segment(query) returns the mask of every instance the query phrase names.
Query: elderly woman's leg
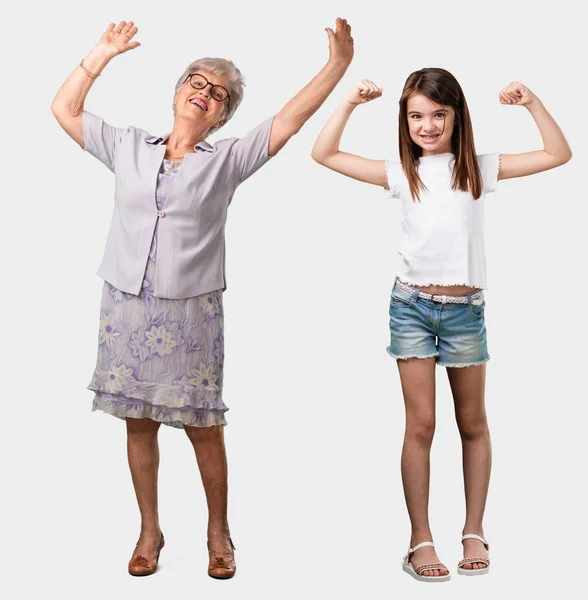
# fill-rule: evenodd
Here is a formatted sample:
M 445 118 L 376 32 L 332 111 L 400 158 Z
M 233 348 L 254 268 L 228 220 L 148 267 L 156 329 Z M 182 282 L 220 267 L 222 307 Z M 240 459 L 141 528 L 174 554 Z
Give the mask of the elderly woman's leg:
M 159 453 L 157 435 L 160 424 L 150 419 L 143 419 L 127 418 L 127 450 L 132 479 L 141 515 L 141 530 L 139 540 L 133 554 L 133 558 L 140 555 L 150 558 L 156 555 L 161 539 L 162 533 L 159 525 L 157 487 L 159 459 Z
M 223 426 L 201 427 L 185 426 L 185 430 L 194 448 L 207 500 L 209 516 L 208 525 L 208 540 L 211 556 L 224 557 L 226 561 L 230 561 L 233 555 L 230 538 L 230 534 L 227 517 L 228 472 L 223 430 Z

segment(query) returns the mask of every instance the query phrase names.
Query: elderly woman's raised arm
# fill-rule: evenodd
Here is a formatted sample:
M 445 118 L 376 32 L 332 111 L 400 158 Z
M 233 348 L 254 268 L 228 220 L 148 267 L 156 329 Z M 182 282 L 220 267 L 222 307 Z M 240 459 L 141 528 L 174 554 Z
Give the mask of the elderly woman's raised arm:
M 275 117 L 273 123 L 269 143 L 269 156 L 275 155 L 321 106 L 343 76 L 353 58 L 353 39 L 351 35 L 351 28 L 345 19 L 337 18 L 335 31 L 327 28 L 329 39 L 329 50 L 330 54 L 328 62 L 318 74 L 295 97 L 291 99 Z
M 95 80 L 112 58 L 127 51 L 138 47 L 140 43 L 131 41 L 138 31 L 132 22 L 127 23 L 123 21 L 117 25 L 111 23 L 96 46 L 72 73 L 60 88 L 51 106 L 52 112 L 63 129 L 84 149 L 85 145 L 82 122 L 82 116 L 85 99 Z

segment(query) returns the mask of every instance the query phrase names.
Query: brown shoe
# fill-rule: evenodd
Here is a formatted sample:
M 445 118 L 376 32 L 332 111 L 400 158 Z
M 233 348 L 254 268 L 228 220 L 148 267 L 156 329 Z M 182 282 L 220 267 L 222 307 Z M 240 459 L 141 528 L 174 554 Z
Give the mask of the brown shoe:
M 160 542 L 155 556 L 153 559 L 149 560 L 142 555 L 138 555 L 131 559 L 128 566 L 128 571 L 130 575 L 137 576 L 143 576 L 152 575 L 156 571 L 161 550 L 164 546 L 164 537 L 162 533 Z
M 236 565 L 233 551 L 230 556 L 223 556 L 214 554 L 210 549 L 210 545 L 208 543 L 209 558 L 208 575 L 213 578 L 220 579 L 229 579 L 234 576 L 236 569 Z M 232 550 L 236 549 L 230 537 L 229 539 Z

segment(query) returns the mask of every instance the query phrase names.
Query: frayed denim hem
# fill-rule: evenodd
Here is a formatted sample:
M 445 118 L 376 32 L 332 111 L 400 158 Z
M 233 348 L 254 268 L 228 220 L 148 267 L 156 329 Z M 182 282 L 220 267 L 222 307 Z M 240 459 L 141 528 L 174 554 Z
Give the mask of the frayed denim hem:
M 390 348 L 386 348 L 387 353 L 393 358 L 397 360 L 406 360 L 414 358 L 422 359 L 431 358 L 438 358 L 440 353 L 436 353 L 424 356 L 411 355 L 403 356 L 398 356 L 392 353 L 389 349 Z
M 487 357 L 487 358 L 481 361 L 470 363 L 447 364 L 438 362 L 438 366 L 440 366 L 450 368 L 463 368 L 467 367 L 478 366 L 484 364 L 490 360 L 490 356 Z

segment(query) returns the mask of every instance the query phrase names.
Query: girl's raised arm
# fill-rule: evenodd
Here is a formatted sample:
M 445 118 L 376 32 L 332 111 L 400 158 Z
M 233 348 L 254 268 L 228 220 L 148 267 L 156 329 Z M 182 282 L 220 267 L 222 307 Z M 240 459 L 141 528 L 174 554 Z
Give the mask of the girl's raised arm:
M 536 123 L 542 137 L 544 148 L 540 150 L 518 154 L 501 154 L 498 180 L 525 176 L 544 171 L 563 165 L 571 159 L 572 152 L 560 128 L 537 96 L 525 86 L 519 82 L 512 82 L 500 92 L 499 97 L 501 104 L 524 106 L 528 109 Z
M 339 146 L 343 131 L 352 112 L 360 104 L 366 103 L 381 96 L 383 90 L 368 80 L 361 80 L 358 84 L 347 96 L 327 122 L 316 141 L 311 154 L 312 158 L 321 165 L 355 179 L 383 187 L 388 187 L 385 164 L 385 160 L 373 160 L 340 151 Z

